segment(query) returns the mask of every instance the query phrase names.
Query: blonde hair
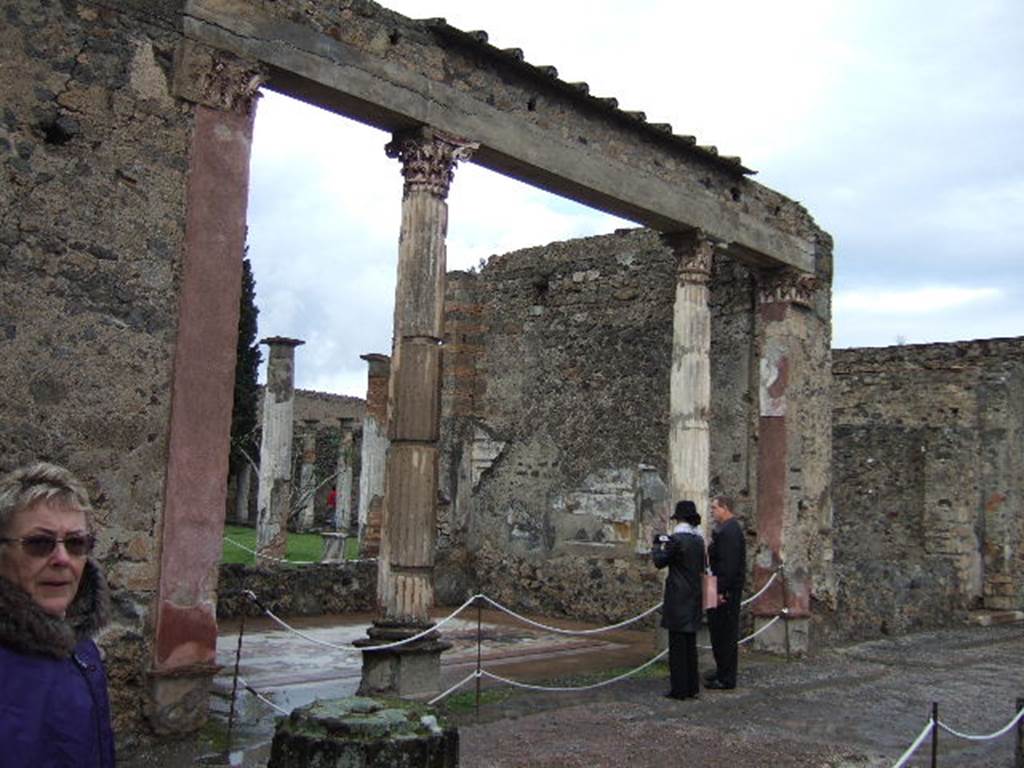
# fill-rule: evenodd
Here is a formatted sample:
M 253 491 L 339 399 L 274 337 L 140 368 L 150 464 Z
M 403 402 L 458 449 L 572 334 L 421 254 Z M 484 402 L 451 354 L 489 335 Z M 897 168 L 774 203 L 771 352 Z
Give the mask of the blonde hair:
M 46 462 L 38 462 L 14 470 L 0 478 L 0 532 L 6 531 L 13 517 L 21 511 L 40 501 L 47 500 L 54 500 L 85 513 L 87 525 L 91 526 L 93 510 L 87 491 L 83 483 L 66 468 Z

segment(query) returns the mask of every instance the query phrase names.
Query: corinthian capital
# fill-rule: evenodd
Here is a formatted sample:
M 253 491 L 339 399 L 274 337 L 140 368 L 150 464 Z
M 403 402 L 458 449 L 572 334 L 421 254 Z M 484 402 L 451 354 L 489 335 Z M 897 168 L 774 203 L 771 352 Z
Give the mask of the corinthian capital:
M 681 282 L 692 283 L 705 283 L 710 280 L 714 248 L 714 242 L 703 234 L 699 229 L 691 232 L 681 233 L 671 233 L 663 235 L 663 239 L 672 249 L 678 260 L 678 277 Z
M 398 159 L 402 164 L 402 173 L 405 179 L 405 194 L 417 189 L 428 191 L 443 199 L 447 196 L 457 162 L 468 159 L 479 144 L 465 141 L 428 128 L 419 128 L 407 133 L 397 134 L 385 148 L 387 156 Z
M 769 272 L 763 272 L 758 277 L 758 299 L 761 304 L 780 303 L 787 303 L 811 308 L 813 304 L 813 295 L 819 286 L 819 280 L 812 275 L 800 272 L 792 269 L 785 268 Z

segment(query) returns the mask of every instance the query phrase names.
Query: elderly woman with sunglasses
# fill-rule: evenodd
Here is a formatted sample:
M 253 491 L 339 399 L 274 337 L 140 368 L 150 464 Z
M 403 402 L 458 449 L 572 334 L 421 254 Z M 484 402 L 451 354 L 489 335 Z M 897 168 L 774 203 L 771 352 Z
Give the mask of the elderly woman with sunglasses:
M 114 766 L 114 747 L 105 669 L 92 637 L 106 622 L 109 615 L 109 593 L 99 566 L 88 557 L 95 541 L 90 527 L 92 511 L 86 490 L 68 470 L 51 464 L 40 463 L 13 471 L 0 479 L 0 766 L 83 766 L 106 768 Z

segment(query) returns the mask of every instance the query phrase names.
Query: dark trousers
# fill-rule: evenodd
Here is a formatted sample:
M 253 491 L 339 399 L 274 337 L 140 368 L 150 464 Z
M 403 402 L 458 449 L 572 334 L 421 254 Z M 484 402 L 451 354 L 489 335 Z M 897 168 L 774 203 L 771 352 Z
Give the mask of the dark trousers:
M 709 630 L 717 671 L 717 679 L 727 687 L 735 687 L 737 678 L 740 600 L 739 595 L 729 595 L 728 601 L 723 605 L 707 612 Z
M 669 640 L 670 694 L 677 697 L 688 697 L 697 695 L 699 691 L 698 662 L 696 639 L 696 633 L 669 631 Z

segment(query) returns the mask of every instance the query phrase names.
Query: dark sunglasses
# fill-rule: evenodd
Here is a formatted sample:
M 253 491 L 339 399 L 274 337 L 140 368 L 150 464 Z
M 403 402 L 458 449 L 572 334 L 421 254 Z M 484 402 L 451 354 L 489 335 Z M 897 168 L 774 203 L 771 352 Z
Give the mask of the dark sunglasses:
M 20 543 L 24 552 L 35 558 L 44 558 L 49 556 L 55 549 L 58 543 L 62 543 L 69 556 L 82 557 L 91 553 L 95 545 L 95 536 L 90 534 L 72 534 L 62 539 L 49 535 L 39 534 L 18 538 L 0 538 L 0 543 Z

